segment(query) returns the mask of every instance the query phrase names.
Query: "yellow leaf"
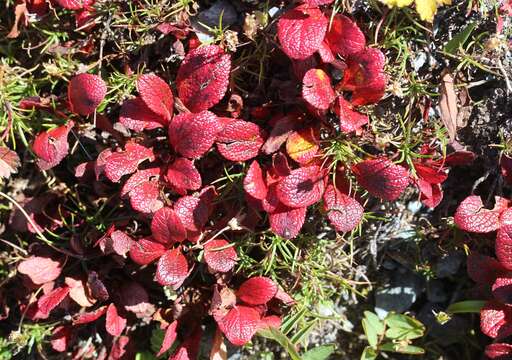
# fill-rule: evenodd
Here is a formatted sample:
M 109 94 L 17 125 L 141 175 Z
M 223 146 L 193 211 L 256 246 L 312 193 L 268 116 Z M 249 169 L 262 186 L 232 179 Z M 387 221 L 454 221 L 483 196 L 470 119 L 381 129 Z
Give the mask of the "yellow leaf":
M 435 15 L 437 11 L 437 7 L 443 5 L 447 4 L 451 4 L 451 0 L 414 0 L 417 11 L 421 19 L 425 21 L 432 22 Z M 382 2 L 390 7 L 402 7 L 411 5 L 413 2 L 413 0 L 380 0 Z
M 412 4 L 413 0 L 380 0 L 389 7 L 395 7 L 395 6 L 400 8 L 403 7 L 408 6 Z

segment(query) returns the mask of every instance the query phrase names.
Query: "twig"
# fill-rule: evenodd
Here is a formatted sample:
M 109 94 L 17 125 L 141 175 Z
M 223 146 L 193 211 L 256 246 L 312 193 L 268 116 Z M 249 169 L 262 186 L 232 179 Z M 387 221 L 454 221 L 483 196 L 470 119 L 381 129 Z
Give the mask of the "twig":
M 512 86 L 511 82 L 503 65 L 501 61 L 501 59 L 498 59 L 497 63 L 500 70 L 505 80 L 506 85 L 507 89 L 507 94 L 508 94 L 512 93 Z

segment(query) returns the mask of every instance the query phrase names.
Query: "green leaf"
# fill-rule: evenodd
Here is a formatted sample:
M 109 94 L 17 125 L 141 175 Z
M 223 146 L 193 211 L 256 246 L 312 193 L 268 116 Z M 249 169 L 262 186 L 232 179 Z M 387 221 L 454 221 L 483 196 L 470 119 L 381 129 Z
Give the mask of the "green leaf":
M 145 352 L 138 352 L 135 357 L 135 360 L 157 360 L 157 358 L 151 353 L 147 351 L 143 351 Z
M 279 343 L 287 352 L 292 360 L 302 360 L 295 347 L 295 346 L 286 335 L 282 333 L 279 329 L 271 327 L 258 330 L 257 335 L 273 340 Z
M 376 314 L 368 311 L 364 312 L 365 317 L 362 321 L 362 325 L 369 344 L 373 348 L 377 348 L 379 337 L 383 335 L 385 330 L 385 326 L 383 322 L 378 318 Z
M 302 360 L 324 360 L 328 358 L 335 350 L 335 345 L 323 345 L 311 349 L 302 355 Z
M 424 335 L 425 328 L 423 324 L 417 320 L 409 316 L 401 314 L 395 314 L 391 313 L 386 317 L 385 321 L 389 328 L 386 332 L 386 337 L 391 339 L 402 340 L 410 340 L 418 338 Z
M 455 55 L 458 49 L 464 45 L 475 28 L 477 24 L 473 22 L 466 26 L 462 31 L 458 33 L 449 41 L 447 43 L 444 48 L 445 52 L 450 54 Z
M 411 355 L 421 355 L 425 353 L 425 351 L 423 348 L 407 344 L 407 343 L 402 344 L 389 342 L 384 344 L 379 347 L 380 350 L 390 352 L 394 352 Z
M 453 314 L 460 313 L 480 313 L 480 311 L 483 307 L 485 305 L 486 301 L 473 300 L 467 300 L 469 301 L 464 301 L 451 304 L 446 311 L 449 313 Z
M 361 356 L 360 360 L 374 360 L 376 359 L 378 355 L 378 351 L 368 346 L 366 346 Z
M 304 317 L 306 315 L 307 309 L 304 307 L 293 315 L 289 317 L 285 320 L 281 326 L 282 331 L 284 334 L 288 334 Z

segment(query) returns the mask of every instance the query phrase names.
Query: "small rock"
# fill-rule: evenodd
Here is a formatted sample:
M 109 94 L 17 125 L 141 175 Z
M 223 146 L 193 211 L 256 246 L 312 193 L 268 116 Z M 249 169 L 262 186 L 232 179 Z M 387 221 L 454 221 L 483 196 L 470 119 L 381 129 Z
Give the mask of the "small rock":
M 422 279 L 412 272 L 406 271 L 405 273 L 395 272 L 394 276 L 389 285 L 385 287 L 377 289 L 375 293 L 375 312 L 382 320 L 391 310 L 400 313 L 409 309 L 416 300 L 422 291 Z
M 211 7 L 206 10 L 202 11 L 198 14 L 197 19 L 200 23 L 212 28 L 219 27 L 220 22 L 222 16 L 222 28 L 224 29 L 229 26 L 237 22 L 238 18 L 238 14 L 236 10 L 230 2 L 225 0 L 217 0 Z
M 464 259 L 463 253 L 457 252 L 455 253 L 451 253 L 439 259 L 435 267 L 435 273 L 438 278 L 444 278 L 455 275 L 458 271 Z

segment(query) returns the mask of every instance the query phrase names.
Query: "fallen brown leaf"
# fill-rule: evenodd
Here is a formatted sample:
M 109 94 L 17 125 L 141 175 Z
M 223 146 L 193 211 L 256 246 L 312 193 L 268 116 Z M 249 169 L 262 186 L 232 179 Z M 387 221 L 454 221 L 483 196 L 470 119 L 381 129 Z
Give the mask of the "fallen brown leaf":
M 9 38 L 16 38 L 19 36 L 20 32 L 18 27 L 22 17 L 26 17 L 25 15 L 28 13 L 26 4 L 27 3 L 24 2 L 17 4 L 14 11 L 15 15 L 15 20 L 13 25 L 10 31 L 7 35 L 6 37 Z
M 447 129 L 449 137 L 452 143 L 456 139 L 457 126 L 457 117 L 458 113 L 457 102 L 457 96 L 455 92 L 454 83 L 454 79 L 452 75 L 448 69 L 444 69 L 442 73 L 442 81 L 440 89 L 441 95 L 439 104 L 441 112 L 441 119 L 443 123 Z

